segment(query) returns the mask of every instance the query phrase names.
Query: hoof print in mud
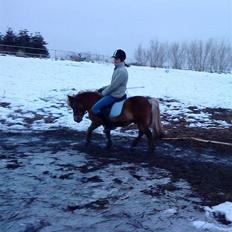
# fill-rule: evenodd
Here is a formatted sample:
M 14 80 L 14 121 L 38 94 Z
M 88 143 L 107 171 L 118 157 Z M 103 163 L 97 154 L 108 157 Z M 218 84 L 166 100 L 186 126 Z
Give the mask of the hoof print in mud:
M 71 211 L 72 212 L 78 209 L 86 209 L 99 210 L 103 210 L 108 208 L 109 202 L 107 199 L 103 198 L 101 199 L 99 199 L 95 201 L 85 204 L 81 205 L 71 205 L 67 206 L 67 211 Z
M 179 188 L 173 184 L 171 183 L 163 185 L 159 185 L 152 187 L 151 187 L 148 189 L 141 190 L 141 192 L 143 192 L 145 194 L 149 195 L 153 197 L 157 197 L 165 195 L 168 192 L 173 192 L 178 190 Z
M 15 162 L 11 162 L 6 165 L 6 168 L 11 169 L 16 169 L 20 167 L 20 165 L 17 161 L 17 159 Z
M 59 179 L 65 180 L 63 179 L 70 179 L 74 178 L 72 177 L 74 173 L 69 173 L 61 175 L 60 174 Z
M 93 182 L 97 183 L 98 182 L 105 182 L 98 176 L 94 176 L 87 178 L 83 178 L 82 182 L 85 183 L 89 182 Z

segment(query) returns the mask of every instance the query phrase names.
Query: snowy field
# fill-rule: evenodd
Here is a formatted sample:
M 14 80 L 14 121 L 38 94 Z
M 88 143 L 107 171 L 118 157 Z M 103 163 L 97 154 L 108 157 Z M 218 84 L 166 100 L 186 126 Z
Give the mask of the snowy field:
M 73 121 L 72 112 L 68 107 L 66 101 L 68 94 L 74 94 L 81 90 L 90 89 L 96 89 L 108 84 L 110 82 L 113 69 L 113 64 L 103 64 L 80 62 L 45 60 L 26 58 L 20 58 L 8 56 L 0 56 L 0 131 L 20 131 L 47 130 L 67 128 L 81 131 L 85 131 L 89 125 L 89 121 L 87 117 L 78 125 Z M 167 115 L 166 120 L 162 122 L 167 125 L 173 121 L 183 119 L 187 122 L 189 127 L 214 127 L 227 128 L 231 126 L 231 121 L 215 120 L 206 109 L 232 109 L 232 74 L 214 74 L 199 72 L 163 69 L 157 69 L 145 67 L 133 67 L 128 68 L 129 75 L 128 92 L 128 96 L 140 95 L 156 97 L 160 100 L 161 115 Z M 227 231 L 232 232 L 232 206 L 230 202 L 226 202 L 222 204 L 211 208 L 205 207 L 206 221 L 196 220 L 191 223 L 197 231 Z M 230 223 L 226 226 L 219 224 L 216 219 L 222 216 Z M 113 133 L 121 133 L 119 128 Z M 131 133 L 131 130 L 125 133 Z M 102 131 L 101 127 L 98 132 Z
M 78 126 L 73 121 L 71 111 L 67 106 L 66 101 L 67 94 L 72 94 L 84 89 L 96 89 L 110 83 L 113 68 L 113 64 L 81 63 L 66 61 L 43 60 L 30 58 L 20 58 L 8 56 L 0 56 L 0 101 L 1 107 L 0 130 L 39 130 L 59 128 L 70 128 L 78 130 L 86 130 L 89 124 L 89 120 L 85 118 Z M 219 108 L 232 109 L 232 74 L 213 74 L 201 72 L 161 69 L 157 69 L 145 67 L 133 67 L 128 68 L 129 73 L 128 96 L 141 95 L 148 95 L 161 99 L 161 114 L 169 116 L 170 120 L 183 120 L 187 121 L 190 127 L 229 127 L 231 123 L 223 121 L 216 121 L 210 117 L 209 113 L 201 109 L 208 108 Z M 191 107 L 197 107 L 198 113 L 191 111 Z M 165 120 L 164 124 L 170 123 Z

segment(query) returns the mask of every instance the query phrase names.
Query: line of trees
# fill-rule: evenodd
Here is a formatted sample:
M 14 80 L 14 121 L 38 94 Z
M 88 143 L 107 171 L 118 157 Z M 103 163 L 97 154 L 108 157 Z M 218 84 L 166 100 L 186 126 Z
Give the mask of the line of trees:
M 232 46 L 228 42 L 222 41 L 219 42 L 212 39 L 210 39 L 204 42 L 200 40 L 196 40 L 189 42 L 185 42 L 179 43 L 175 42 L 171 43 L 167 43 L 161 42 L 157 40 L 152 40 L 147 48 L 143 48 L 142 45 L 139 45 L 135 52 L 135 59 L 137 65 L 147 66 L 163 68 L 185 69 L 198 71 L 202 71 L 222 73 L 226 73 L 231 72 L 232 68 Z
M 47 48 L 46 46 L 47 44 L 42 35 L 38 32 L 34 34 L 28 32 L 30 31 L 26 30 L 21 30 L 17 33 L 16 33 L 10 28 L 9 28 L 4 35 L 0 33 L 0 53 L 17 55 L 34 57 L 36 56 L 49 57 L 49 53 Z

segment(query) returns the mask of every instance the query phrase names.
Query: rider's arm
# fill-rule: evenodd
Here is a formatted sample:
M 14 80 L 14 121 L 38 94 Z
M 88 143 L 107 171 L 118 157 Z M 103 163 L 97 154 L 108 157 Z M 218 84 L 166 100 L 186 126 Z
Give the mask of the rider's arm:
M 109 86 L 105 86 L 103 87 L 102 87 L 97 90 L 97 92 L 102 93 L 105 88 Z
M 125 79 L 127 79 L 127 73 L 122 71 L 120 72 L 115 73 L 113 78 L 112 79 L 111 84 L 105 88 L 102 92 L 102 94 L 103 96 L 111 94 L 114 90 L 118 88 L 124 83 Z

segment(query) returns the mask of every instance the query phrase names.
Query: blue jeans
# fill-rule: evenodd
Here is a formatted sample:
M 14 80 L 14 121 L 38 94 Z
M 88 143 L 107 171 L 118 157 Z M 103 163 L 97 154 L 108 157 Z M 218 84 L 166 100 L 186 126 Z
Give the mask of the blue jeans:
M 107 95 L 103 97 L 98 101 L 96 102 L 92 108 L 92 112 L 95 114 L 100 114 L 102 109 L 107 106 L 117 101 L 119 99 L 117 98 L 116 98 L 110 95 Z

